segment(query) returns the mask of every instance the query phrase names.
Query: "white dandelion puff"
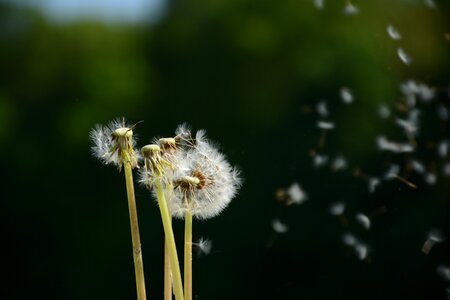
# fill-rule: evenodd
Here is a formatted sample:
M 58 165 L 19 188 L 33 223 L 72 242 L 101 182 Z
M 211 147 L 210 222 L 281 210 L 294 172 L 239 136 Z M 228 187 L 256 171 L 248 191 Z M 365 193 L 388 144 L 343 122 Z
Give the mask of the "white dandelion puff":
M 397 47 L 397 54 L 401 61 L 406 65 L 408 65 L 412 63 L 412 58 L 406 53 L 404 49 L 399 47 L 398 49 Z
M 272 222 L 272 229 L 277 233 L 286 233 L 289 229 L 288 225 L 284 223 L 283 223 L 278 219 L 273 219 Z
M 134 125 L 127 124 L 124 119 L 116 119 L 108 124 L 107 126 L 97 125 L 95 127 L 90 133 L 90 138 L 93 143 L 92 150 L 93 155 L 95 156 L 105 164 L 109 164 L 116 165 L 119 170 L 121 170 L 123 163 L 127 162 L 131 163 L 132 168 L 136 168 L 140 157 L 135 148 L 136 144 L 135 138 L 133 136 L 133 130 Z
M 359 212 L 356 216 L 356 219 L 357 221 L 364 229 L 369 230 L 371 226 L 371 222 L 369 218 L 364 214 L 360 213 Z
M 342 87 L 340 90 L 340 96 L 342 100 L 342 102 L 346 104 L 350 104 L 354 101 L 354 97 L 352 91 L 347 87 Z
M 401 34 L 399 32 L 393 25 L 389 24 L 387 27 L 387 32 L 390 38 L 392 38 L 394 40 L 401 40 Z
M 224 155 L 206 139 L 204 131 L 198 131 L 193 139 L 187 126 L 183 125 L 177 129 L 177 135 L 174 140 L 178 140 L 179 146 L 185 149 L 177 154 L 176 161 L 176 167 L 171 175 L 173 190 L 168 206 L 173 216 L 179 218 L 184 218 L 185 212 L 190 212 L 195 217 L 199 219 L 205 219 L 213 217 L 221 213 L 234 197 L 241 184 L 239 170 L 229 164 Z

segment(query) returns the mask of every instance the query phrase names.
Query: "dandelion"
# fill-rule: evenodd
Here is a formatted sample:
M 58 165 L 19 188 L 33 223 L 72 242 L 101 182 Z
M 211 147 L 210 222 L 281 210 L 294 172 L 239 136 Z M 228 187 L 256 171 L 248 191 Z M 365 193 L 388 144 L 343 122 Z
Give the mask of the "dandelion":
M 398 49 L 397 47 L 397 54 L 401 61 L 406 65 L 407 65 L 411 64 L 412 60 L 410 56 L 406 53 L 404 49 L 399 47 Z
M 393 25 L 389 24 L 387 27 L 387 32 L 390 37 L 394 40 L 400 40 L 401 38 L 401 36 L 397 29 L 396 28 L 395 29 Z
M 165 241 L 166 253 L 171 258 L 165 261 L 165 298 L 168 297 L 168 290 L 170 286 L 167 282 L 168 273 L 167 269 L 170 267 L 173 277 L 173 283 L 175 296 L 177 300 L 184 300 L 182 281 L 181 280 L 181 272 L 179 267 L 179 263 L 173 231 L 171 223 L 171 217 L 167 205 L 164 188 L 166 182 L 166 172 L 171 166 L 170 162 L 164 158 L 161 147 L 155 144 L 151 144 L 143 147 L 141 151 L 144 158 L 144 165 L 145 169 L 142 175 L 141 181 L 150 189 L 155 187 L 156 198 L 157 198 L 165 234 Z
M 199 129 L 194 138 L 188 126 L 184 124 L 177 128 L 175 140 L 180 150 L 171 159 L 176 162 L 172 173 L 167 173 L 167 180 L 172 183 L 173 189 L 168 206 L 173 217 L 185 219 L 185 250 L 184 263 L 185 289 L 184 294 L 187 300 L 192 300 L 192 223 L 193 217 L 200 219 L 207 219 L 218 215 L 224 210 L 236 194 L 241 182 L 238 170 L 230 165 L 222 153 L 206 139 L 205 131 Z
M 134 264 L 138 299 L 142 300 L 146 299 L 146 293 L 143 266 L 141 246 L 138 223 L 137 211 L 135 199 L 134 188 L 132 173 L 132 169 L 137 168 L 139 158 L 135 150 L 135 141 L 133 137 L 133 126 L 128 125 L 124 119 L 114 121 L 105 126 L 98 125 L 90 132 L 90 137 L 94 145 L 92 148 L 93 154 L 105 164 L 115 164 L 120 172 L 123 166 L 125 170 L 126 185 L 129 209 L 133 249 Z
M 346 87 L 342 87 L 340 90 L 340 96 L 343 102 L 343 103 L 347 104 L 351 104 L 352 103 L 354 99 L 352 91 L 348 88 Z

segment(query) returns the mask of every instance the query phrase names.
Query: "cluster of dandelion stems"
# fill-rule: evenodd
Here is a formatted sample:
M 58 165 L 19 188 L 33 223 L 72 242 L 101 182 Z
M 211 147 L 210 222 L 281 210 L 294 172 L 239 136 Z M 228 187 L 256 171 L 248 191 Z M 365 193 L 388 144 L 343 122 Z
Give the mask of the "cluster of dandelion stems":
M 144 162 L 144 167 L 141 173 L 141 181 L 156 196 L 162 220 L 165 235 L 164 288 L 164 300 L 172 299 L 172 287 L 176 300 L 192 300 L 192 230 L 193 216 L 204 219 L 218 215 L 233 198 L 240 184 L 239 172 L 228 164 L 223 155 L 207 142 L 203 131 L 198 131 L 196 137 L 192 138 L 190 131 L 182 125 L 177 129 L 178 135 L 174 138 L 159 139 L 156 144 L 144 146 L 141 150 Z M 115 164 L 119 170 L 125 168 L 125 175 L 130 217 L 137 292 L 138 300 L 146 300 L 146 295 L 142 257 L 134 190 L 132 170 L 138 167 L 138 159 L 139 155 L 135 153 L 132 126 L 127 126 L 124 120 L 112 122 L 108 127 L 98 127 L 91 132 L 91 138 L 94 142 L 93 153 L 106 164 Z M 172 215 L 185 219 L 184 280 L 184 289 L 172 226 Z

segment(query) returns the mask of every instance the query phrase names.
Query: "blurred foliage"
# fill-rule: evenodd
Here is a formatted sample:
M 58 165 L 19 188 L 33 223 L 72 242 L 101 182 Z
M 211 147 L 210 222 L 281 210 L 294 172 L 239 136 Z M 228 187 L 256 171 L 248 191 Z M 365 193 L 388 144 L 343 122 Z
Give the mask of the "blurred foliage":
M 426 256 L 419 252 L 428 230 L 436 225 L 449 234 L 448 178 L 440 180 L 436 187 L 410 191 L 397 182 L 388 184 L 377 194 L 368 194 L 366 182 L 353 177 L 350 171 L 342 175 L 314 169 L 308 153 L 316 144 L 321 132 L 316 127 L 315 104 L 325 98 L 338 129 L 327 140 L 326 149 L 332 156 L 343 152 L 354 166 L 378 174 L 386 164 L 375 147 L 374 138 L 381 132 L 392 133 L 398 129 L 379 120 L 376 110 L 380 103 L 395 107 L 402 96 L 399 90 L 400 83 L 410 78 L 427 82 L 439 91 L 439 100 L 448 106 L 448 94 L 444 95 L 450 81 L 450 42 L 448 38 L 450 4 L 439 0 L 435 10 L 418 1 L 359 1 L 360 14 L 348 17 L 342 13 L 346 1 L 326 1 L 324 10 L 317 10 L 311 1 L 286 0 L 278 1 L 172 0 L 165 17 L 155 25 L 106 25 L 94 20 L 63 24 L 52 24 L 37 12 L 20 6 L 0 2 L 0 131 L 4 192 L 2 204 L 2 234 L 6 252 L 3 271 L 7 278 L 5 299 L 131 299 L 135 296 L 131 249 L 123 180 L 113 168 L 104 168 L 90 156 L 88 134 L 95 123 L 103 123 L 122 115 L 133 121 L 146 120 L 136 128 L 141 146 L 155 136 L 170 136 L 177 124 L 187 121 L 196 128 L 206 128 L 213 140 L 220 142 L 231 161 L 242 167 L 245 184 L 240 194 L 223 215 L 213 220 L 194 223 L 194 237 L 205 236 L 213 240 L 213 254 L 194 260 L 194 290 L 199 299 L 303 299 L 336 297 L 374 299 L 384 298 L 445 299 L 445 285 L 435 276 L 437 263 L 450 263 L 448 243 Z M 360 211 L 369 212 L 384 204 L 389 211 L 377 220 L 366 238 L 373 247 L 373 260 L 369 263 L 359 262 L 341 242 L 342 229 L 328 213 L 328 205 L 337 200 L 346 201 L 351 216 Z M 154 203 L 143 189 L 137 191 L 145 268 L 150 299 L 162 296 L 162 229 Z M 274 191 L 298 180 L 307 191 L 311 201 L 302 206 L 285 208 L 275 201 Z M 284 218 L 291 228 L 287 234 L 276 237 L 272 247 L 266 247 L 273 234 L 269 222 L 276 217 Z M 423 128 L 421 135 L 439 139 L 449 136 L 447 124 Z M 355 103 L 345 107 L 339 97 L 339 88 L 349 86 L 355 94 Z M 403 65 L 395 52 L 400 45 L 414 59 L 410 66 Z M 403 34 L 400 42 L 389 39 L 385 29 L 391 23 Z M 434 112 L 424 113 L 424 121 L 435 122 Z M 181 238 L 181 223 L 174 224 Z

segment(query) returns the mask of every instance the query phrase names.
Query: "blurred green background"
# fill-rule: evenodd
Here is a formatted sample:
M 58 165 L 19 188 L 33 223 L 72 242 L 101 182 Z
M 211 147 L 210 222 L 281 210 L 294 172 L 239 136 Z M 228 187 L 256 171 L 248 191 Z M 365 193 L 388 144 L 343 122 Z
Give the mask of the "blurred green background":
M 104 167 L 90 155 L 89 130 L 121 115 L 133 122 L 144 120 L 136 129 L 141 147 L 155 136 L 172 136 L 177 125 L 186 121 L 196 129 L 205 128 L 211 139 L 219 143 L 231 162 L 240 168 L 245 182 L 238 196 L 221 215 L 213 219 L 194 223 L 194 238 L 204 237 L 213 240 L 212 254 L 194 258 L 194 299 L 446 299 L 450 283 L 436 272 L 438 265 L 450 266 L 450 242 L 437 243 L 427 256 L 420 251 L 431 228 L 439 228 L 444 235 L 450 235 L 449 179 L 441 171 L 448 158 L 436 155 L 436 144 L 449 137 L 448 121 L 437 118 L 436 107 L 449 107 L 450 60 L 450 3 L 446 1 L 385 0 L 352 2 L 360 10 L 351 16 L 343 12 L 350 2 L 301 0 L 264 1 L 236 0 L 170 1 L 141 9 L 142 15 L 128 19 L 119 14 L 126 11 L 127 2 L 112 1 L 87 15 L 73 16 L 61 5 L 50 12 L 43 1 L 0 1 L 0 129 L 3 195 L 1 205 L 3 265 L 2 299 L 135 299 L 135 287 L 128 214 L 123 174 L 111 167 Z M 376 136 L 404 137 L 394 121 L 405 99 L 399 87 L 408 78 L 427 83 L 437 94 L 431 103 L 417 103 L 421 111 L 421 127 L 417 138 L 418 150 L 413 156 L 437 175 L 437 184 L 427 185 L 421 176 L 404 170 L 404 175 L 419 187 L 415 191 L 397 180 L 385 181 L 371 194 L 364 176 L 354 176 L 356 168 L 369 176 L 381 176 L 391 161 L 405 166 L 409 156 L 387 154 L 376 149 Z M 162 299 L 163 233 L 157 206 L 144 187 L 136 187 L 148 299 Z M 286 206 L 276 200 L 275 192 L 298 182 L 309 196 L 303 205 Z M 328 133 L 324 147 L 316 149 L 322 132 L 317 127 L 316 103 L 325 100 L 336 129 Z M 348 159 L 348 170 L 332 173 L 329 166 L 313 167 L 312 148 L 331 158 L 341 153 Z M 369 246 L 369 255 L 363 262 L 341 240 L 346 231 L 355 234 Z M 336 201 L 346 202 L 347 226 L 328 213 L 330 205 Z M 371 216 L 372 228 L 366 231 L 354 221 L 358 211 Z M 276 217 L 289 226 L 287 233 L 276 235 L 270 224 Z M 346 106 L 338 93 L 343 86 L 353 91 L 354 102 Z M 390 23 L 403 35 L 401 41 L 392 40 L 385 30 Z M 391 108 L 392 116 L 385 120 L 378 117 L 378 108 L 381 103 Z M 403 63 L 396 54 L 399 46 L 413 58 L 410 64 Z M 179 246 L 182 242 L 183 222 L 174 222 Z M 101 15 L 117 6 L 116 16 Z

